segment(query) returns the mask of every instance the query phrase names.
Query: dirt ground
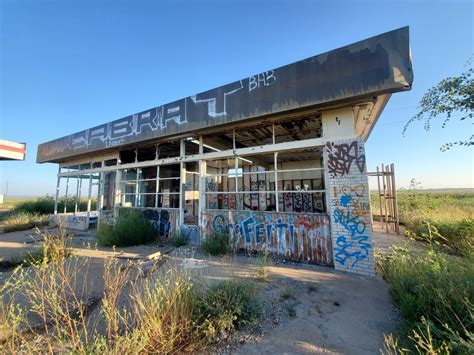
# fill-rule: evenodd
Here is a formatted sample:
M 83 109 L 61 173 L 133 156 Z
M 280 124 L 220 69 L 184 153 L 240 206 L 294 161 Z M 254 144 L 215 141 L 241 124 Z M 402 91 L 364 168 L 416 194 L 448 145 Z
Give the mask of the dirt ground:
M 390 298 L 386 282 L 379 276 L 372 278 L 338 272 L 331 268 L 313 265 L 289 263 L 282 260 L 269 260 L 269 280 L 265 282 L 254 281 L 259 285 L 265 314 L 257 325 L 238 331 L 208 350 L 212 353 L 309 353 L 358 354 L 379 353 L 383 345 L 383 335 L 392 332 L 396 326 L 399 318 Z M 170 248 L 160 248 L 156 245 L 137 246 L 117 249 L 96 247 L 94 231 L 74 232 L 72 240 L 75 254 L 85 257 L 90 262 L 78 287 L 89 290 L 84 295 L 88 300 L 99 299 L 103 291 L 103 271 L 106 260 L 117 258 L 122 261 L 145 260 L 147 256 L 160 250 L 166 261 L 160 266 L 161 271 L 173 268 L 184 272 L 204 283 L 234 277 L 255 278 L 258 268 L 256 258 L 246 256 L 208 257 L 192 247 Z M 39 247 L 41 238 L 32 231 L 0 234 L 0 257 L 7 259 L 14 255 Z M 375 232 L 374 237 L 374 248 L 376 252 L 386 252 L 392 244 L 406 245 L 406 237 Z M 0 284 L 12 273 L 9 269 L 0 274 Z M 290 291 L 290 299 L 282 299 L 282 293 Z

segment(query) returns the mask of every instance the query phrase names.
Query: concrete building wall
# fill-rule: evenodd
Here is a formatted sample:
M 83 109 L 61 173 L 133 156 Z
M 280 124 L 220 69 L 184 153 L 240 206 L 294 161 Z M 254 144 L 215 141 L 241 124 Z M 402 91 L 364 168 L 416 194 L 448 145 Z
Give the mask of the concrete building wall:
M 328 213 L 330 218 L 331 232 L 335 269 L 370 276 L 375 275 L 375 267 L 372 242 L 372 231 L 370 211 L 369 190 L 364 145 L 362 141 L 357 139 L 327 141 L 324 152 L 324 157 L 327 170 L 328 196 Z
M 322 114 L 322 128 L 323 138 L 334 140 L 339 140 L 343 139 L 354 138 L 358 135 L 356 135 L 354 120 L 353 110 L 351 106 L 333 110 L 325 111 Z

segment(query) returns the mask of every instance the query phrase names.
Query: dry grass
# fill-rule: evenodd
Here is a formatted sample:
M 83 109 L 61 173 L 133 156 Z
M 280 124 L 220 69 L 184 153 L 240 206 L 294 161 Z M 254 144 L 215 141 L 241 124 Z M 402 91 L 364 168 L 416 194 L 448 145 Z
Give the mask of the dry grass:
M 254 322 L 259 316 L 260 308 L 256 290 L 253 284 L 232 279 L 208 287 L 203 284 L 198 284 L 176 268 L 165 272 L 161 269 L 148 273 L 146 279 L 130 262 L 126 263 L 117 259 L 109 260 L 105 265 L 103 277 L 104 287 L 100 300 L 91 300 L 85 287 L 90 259 L 68 254 L 63 238 L 48 238 L 42 258 L 27 268 L 17 268 L 0 289 L 0 296 L 3 302 L 0 308 L 0 352 L 5 353 L 146 353 L 150 352 L 167 353 L 201 350 L 208 344 L 214 342 L 218 335 L 232 330 L 241 325 Z
M 11 212 L 3 216 L 2 224 L 4 225 L 3 229 L 5 233 L 15 231 L 25 230 L 44 225 L 48 224 L 48 216 L 34 213 L 18 212 Z

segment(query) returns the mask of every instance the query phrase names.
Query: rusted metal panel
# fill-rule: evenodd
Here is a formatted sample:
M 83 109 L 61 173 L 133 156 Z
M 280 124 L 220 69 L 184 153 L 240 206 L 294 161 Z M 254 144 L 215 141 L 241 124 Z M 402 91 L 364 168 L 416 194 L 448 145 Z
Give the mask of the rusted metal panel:
M 409 51 L 409 32 L 407 26 L 322 54 L 278 68 L 260 73 L 241 80 L 107 123 L 61 138 L 39 145 L 37 157 L 37 162 L 49 162 L 123 145 L 168 137 L 201 130 L 211 126 L 230 124 L 253 118 L 356 98 L 369 97 L 382 93 L 396 92 L 411 89 L 413 75 Z
M 205 210 L 202 217 L 201 235 L 205 238 L 211 232 L 228 234 L 234 248 L 238 250 L 255 251 L 265 251 L 295 261 L 304 261 L 321 265 L 333 265 L 332 248 L 328 216 L 323 214 L 283 213 L 274 212 Z

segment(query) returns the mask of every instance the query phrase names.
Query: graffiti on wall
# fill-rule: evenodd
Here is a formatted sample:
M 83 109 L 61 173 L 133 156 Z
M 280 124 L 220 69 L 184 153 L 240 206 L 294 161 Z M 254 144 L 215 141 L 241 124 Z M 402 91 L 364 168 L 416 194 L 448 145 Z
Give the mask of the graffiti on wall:
M 370 257 L 371 253 L 370 232 L 371 234 L 369 194 L 366 178 L 362 176 L 365 171 L 365 157 L 364 146 L 358 140 L 337 143 L 331 142 L 326 143 L 327 162 L 329 174 L 330 202 L 334 239 L 334 259 L 336 264 L 344 268 L 353 268 Z
M 332 264 L 332 249 L 329 228 L 329 221 L 326 215 L 285 214 L 273 212 L 239 211 L 231 211 L 225 212 L 213 210 L 203 211 L 203 235 L 210 231 L 222 234 L 228 234 L 235 248 L 239 249 L 272 252 L 293 259 L 304 260 L 319 264 L 328 265 Z
M 335 260 L 341 265 L 345 266 L 347 261 L 353 267 L 362 260 L 366 259 L 369 255 L 370 244 L 368 235 L 366 233 L 367 223 L 366 221 L 369 216 L 370 209 L 367 202 L 360 202 L 364 197 L 365 189 L 365 185 L 358 185 L 352 186 L 342 185 L 339 190 L 336 190 L 332 202 L 333 206 L 337 206 L 333 210 L 333 218 L 335 223 L 341 225 L 346 232 L 346 234 L 337 237 L 334 253 Z
M 150 221 L 153 227 L 160 237 L 169 238 L 172 227 L 170 220 L 170 213 L 166 210 L 147 209 L 143 211 L 143 215 Z
M 166 130 L 171 122 L 177 125 L 181 125 L 188 122 L 188 116 L 194 117 L 201 112 L 206 112 L 209 119 L 215 119 L 221 117 L 225 117 L 228 113 L 228 103 L 229 99 L 239 92 L 244 90 L 251 94 L 255 90 L 273 85 L 276 81 L 277 77 L 273 69 L 224 86 L 216 90 L 209 91 L 195 95 L 167 104 L 113 121 L 72 135 L 71 138 L 71 146 L 74 150 L 81 149 L 98 144 L 104 145 L 106 147 L 112 147 L 123 143 L 125 139 L 156 131 Z
M 360 173 L 364 173 L 365 164 L 366 160 L 363 146 L 360 146 L 357 141 L 349 143 L 336 144 L 332 142 L 326 142 L 328 172 L 336 176 L 344 176 L 348 174 L 353 164 L 357 167 Z

